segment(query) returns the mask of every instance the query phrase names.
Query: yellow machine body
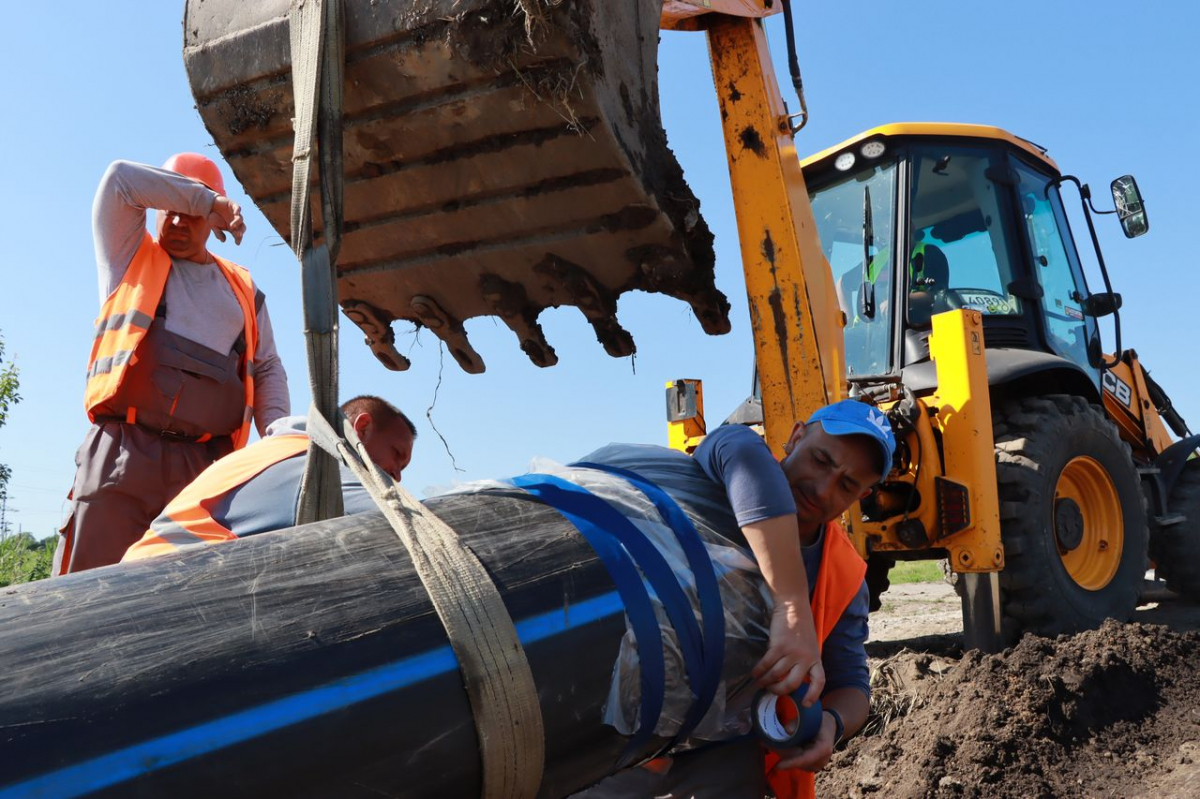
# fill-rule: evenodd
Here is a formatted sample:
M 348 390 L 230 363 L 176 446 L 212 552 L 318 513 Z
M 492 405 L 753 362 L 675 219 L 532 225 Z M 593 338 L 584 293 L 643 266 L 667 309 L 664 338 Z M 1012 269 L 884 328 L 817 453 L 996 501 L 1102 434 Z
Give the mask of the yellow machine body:
M 691 454 L 703 439 L 707 432 L 704 413 L 702 381 L 693 379 L 684 379 L 667 382 L 666 387 L 668 427 L 668 447 Z
M 1104 409 L 1117 426 L 1123 439 L 1129 443 L 1135 454 L 1143 460 L 1151 460 L 1172 444 L 1172 439 L 1150 396 L 1145 372 L 1135 352 L 1131 350 L 1115 366 L 1105 372 L 1102 380 Z
M 918 422 L 904 441 L 911 458 L 898 475 L 894 474 L 889 482 L 911 485 L 919 501 L 910 508 L 904 500 L 886 509 L 894 512 L 885 522 L 854 522 L 851 535 L 860 553 L 866 558 L 870 551 L 895 552 L 917 548 L 902 539 L 901 524 L 916 521 L 927 537 L 920 548 L 945 548 L 956 572 L 986 572 L 1001 569 L 1005 561 L 1001 542 L 992 425 L 981 314 L 974 311 L 956 310 L 934 316 L 930 347 L 937 370 L 938 386 L 935 394 L 918 401 Z

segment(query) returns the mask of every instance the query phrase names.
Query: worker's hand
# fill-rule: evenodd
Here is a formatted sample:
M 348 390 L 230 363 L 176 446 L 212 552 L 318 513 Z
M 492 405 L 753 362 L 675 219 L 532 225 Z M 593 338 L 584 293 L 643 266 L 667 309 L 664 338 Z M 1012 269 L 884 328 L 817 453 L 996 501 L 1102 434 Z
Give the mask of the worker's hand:
M 821 771 L 828 765 L 835 744 L 836 724 L 830 714 L 822 712 L 822 724 L 817 736 L 807 746 L 793 749 L 779 750 L 781 761 L 776 765 L 775 769 L 798 769 L 815 773 Z
M 788 601 L 777 601 L 771 618 L 769 649 L 750 674 L 761 688 L 778 695 L 791 694 L 807 677 L 810 686 L 801 705 L 808 707 L 820 697 L 824 689 L 825 678 L 811 612 L 807 603 Z
M 218 195 L 214 201 L 207 220 L 217 238 L 222 242 L 226 241 L 225 232 L 229 232 L 233 237 L 236 244 L 240 244 L 246 228 L 239 205 L 222 195 Z

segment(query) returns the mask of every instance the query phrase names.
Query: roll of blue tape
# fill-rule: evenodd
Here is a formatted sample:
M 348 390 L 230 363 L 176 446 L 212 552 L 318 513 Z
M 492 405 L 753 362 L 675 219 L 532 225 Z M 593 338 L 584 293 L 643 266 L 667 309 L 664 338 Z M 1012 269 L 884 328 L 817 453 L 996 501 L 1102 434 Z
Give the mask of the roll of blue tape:
M 773 748 L 788 748 L 802 746 L 814 739 L 820 731 L 823 711 L 819 700 L 810 707 L 806 708 L 800 705 L 808 689 L 808 684 L 804 684 L 790 695 L 790 700 L 794 702 L 799 715 L 794 731 L 789 732 L 778 714 L 778 703 L 782 698 L 772 693 L 759 692 L 754 700 L 752 708 L 752 720 L 755 733 L 764 743 Z

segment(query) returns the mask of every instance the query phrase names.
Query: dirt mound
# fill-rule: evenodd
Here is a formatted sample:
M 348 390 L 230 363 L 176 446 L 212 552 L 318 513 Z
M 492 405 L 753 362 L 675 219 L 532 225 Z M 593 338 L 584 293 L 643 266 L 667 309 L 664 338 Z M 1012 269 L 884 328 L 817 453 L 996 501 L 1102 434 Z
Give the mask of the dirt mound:
M 902 651 L 875 667 L 873 713 L 863 734 L 850 742 L 818 780 L 819 796 L 991 796 L 1200 795 L 1200 733 L 1200 671 L 1196 669 L 1200 632 L 1177 633 L 1160 626 L 1108 622 L 1099 630 L 1053 640 L 1028 636 L 1014 648 L 994 657 L 971 651 L 959 658 Z

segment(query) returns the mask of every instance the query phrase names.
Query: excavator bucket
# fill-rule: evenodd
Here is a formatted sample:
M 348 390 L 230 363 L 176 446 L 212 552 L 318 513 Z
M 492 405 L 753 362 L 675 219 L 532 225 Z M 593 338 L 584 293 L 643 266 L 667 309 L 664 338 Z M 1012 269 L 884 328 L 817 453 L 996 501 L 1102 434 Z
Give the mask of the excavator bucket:
M 542 309 L 567 305 L 581 309 L 608 354 L 620 358 L 636 351 L 632 337 L 616 320 L 618 297 L 635 288 L 688 301 L 706 333 L 727 333 L 729 303 L 714 286 L 712 237 L 661 129 L 657 87 L 657 42 L 662 0 L 344 0 L 345 30 L 344 152 L 345 220 L 337 266 L 341 307 L 366 333 L 368 345 L 389 369 L 409 366 L 393 345 L 392 321 L 405 320 L 439 335 L 462 368 L 475 374 L 485 368 L 462 327 L 465 319 L 496 315 L 515 333 L 524 352 L 540 367 L 558 361 L 537 320 Z M 232 170 L 281 236 L 289 238 L 294 113 L 287 0 L 187 0 L 184 26 L 184 61 L 200 115 Z M 320 231 L 319 200 L 313 199 L 315 226 Z

